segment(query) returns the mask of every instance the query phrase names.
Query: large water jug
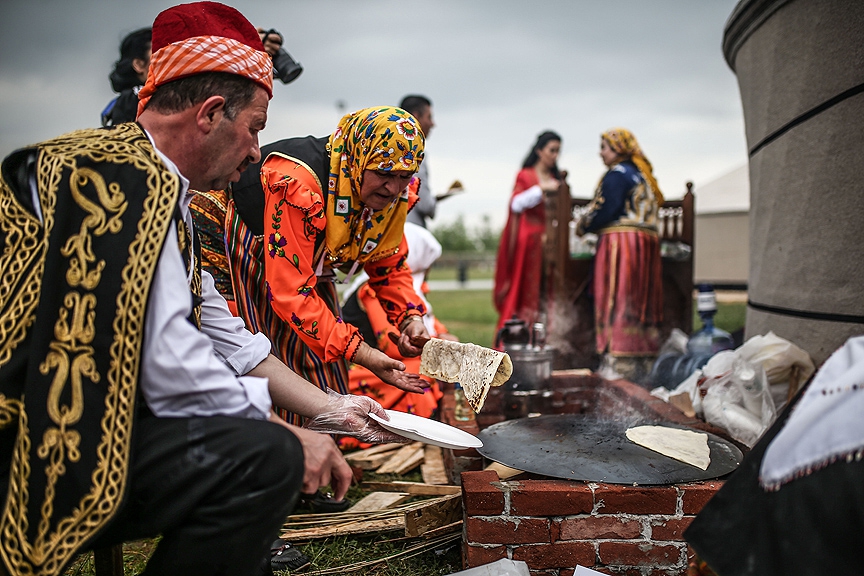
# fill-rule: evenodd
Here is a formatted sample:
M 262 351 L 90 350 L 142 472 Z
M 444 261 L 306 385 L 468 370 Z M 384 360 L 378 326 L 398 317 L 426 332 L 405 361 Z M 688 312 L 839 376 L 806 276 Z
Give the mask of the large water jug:
M 732 336 L 727 332 L 714 326 L 714 317 L 717 311 L 716 296 L 712 284 L 700 284 L 698 288 L 697 301 L 697 311 L 703 324 L 702 328 L 690 337 L 687 344 L 688 353 L 692 355 L 713 355 L 720 351 L 734 349 L 734 342 Z

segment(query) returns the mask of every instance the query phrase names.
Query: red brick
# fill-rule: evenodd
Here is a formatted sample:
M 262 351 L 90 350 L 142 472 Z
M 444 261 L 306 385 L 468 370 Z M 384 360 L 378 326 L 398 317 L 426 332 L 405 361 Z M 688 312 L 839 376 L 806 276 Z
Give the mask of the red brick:
M 561 516 L 586 513 L 590 513 L 593 507 L 593 499 L 590 489 L 586 484 L 579 482 L 547 480 L 530 480 L 521 482 L 518 486 L 511 489 L 510 508 L 512 514 L 522 516 Z
M 620 513 L 641 514 L 675 514 L 677 505 L 677 491 L 672 487 L 642 487 L 602 484 L 595 489 L 594 498 L 599 505 L 598 512 L 604 514 Z
M 497 515 L 504 512 L 504 494 L 501 488 L 492 484 L 492 482 L 499 482 L 498 474 L 493 471 L 478 471 L 476 472 L 466 472 L 461 475 L 463 505 L 467 515 Z
M 531 569 L 566 568 L 572 567 L 574 570 L 576 565 L 581 565 L 587 567 L 593 566 L 595 562 L 594 544 L 586 542 L 569 542 L 542 545 L 518 546 L 513 549 L 513 560 L 521 560 L 526 562 Z
M 504 546 L 500 546 L 488 548 L 468 545 L 463 542 L 462 554 L 464 567 L 469 568 L 484 565 L 507 557 L 507 548 Z
M 695 517 L 693 516 L 687 516 L 680 519 L 670 519 L 663 521 L 656 520 L 652 522 L 651 534 L 650 539 L 656 541 L 683 540 L 683 533 Z
M 723 485 L 723 481 L 719 480 L 679 485 L 683 491 L 682 502 L 684 514 L 697 514 L 713 496 Z
M 606 565 L 638 566 L 651 565 L 658 565 L 677 566 L 681 560 L 681 549 L 673 545 L 655 545 L 648 542 L 600 542 L 598 549 L 600 561 Z
M 487 518 L 467 517 L 465 525 L 465 532 L 467 540 L 472 543 L 491 544 L 538 543 L 551 543 L 549 523 L 548 519 L 532 518 L 524 518 L 512 519 L 499 517 Z
M 633 539 L 641 537 L 642 527 L 640 522 L 624 518 L 603 515 L 564 519 L 560 523 L 560 529 L 556 537 L 561 540 L 615 539 Z

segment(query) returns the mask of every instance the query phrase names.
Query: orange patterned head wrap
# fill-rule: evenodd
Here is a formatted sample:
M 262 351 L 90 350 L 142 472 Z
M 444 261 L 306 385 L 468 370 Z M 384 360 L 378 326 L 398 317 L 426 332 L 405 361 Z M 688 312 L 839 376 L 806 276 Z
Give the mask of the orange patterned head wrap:
M 143 112 L 150 98 L 159 86 L 171 81 L 206 72 L 222 72 L 235 74 L 251 79 L 265 89 L 271 99 L 273 79 L 272 61 L 269 55 L 265 52 L 256 28 L 236 9 L 216 2 L 197 2 L 172 7 L 159 14 L 155 20 L 152 29 L 152 56 L 146 83 L 139 93 L 138 116 Z
M 653 174 L 653 169 L 651 163 L 644 155 L 635 137 L 630 131 L 623 128 L 615 128 L 602 133 L 601 138 L 606 141 L 611 149 L 619 155 L 633 162 L 639 170 L 651 188 L 659 205 L 662 205 L 664 197 Z
M 360 110 L 344 116 L 329 141 L 330 151 L 330 165 L 328 183 L 326 242 L 329 253 L 341 262 L 376 260 L 392 254 L 401 242 L 404 223 L 409 207 L 409 194 L 407 188 L 399 198 L 383 209 L 373 212 L 364 206 L 360 196 L 364 170 L 416 172 L 424 156 L 425 139 L 414 117 L 402 109 L 384 106 Z

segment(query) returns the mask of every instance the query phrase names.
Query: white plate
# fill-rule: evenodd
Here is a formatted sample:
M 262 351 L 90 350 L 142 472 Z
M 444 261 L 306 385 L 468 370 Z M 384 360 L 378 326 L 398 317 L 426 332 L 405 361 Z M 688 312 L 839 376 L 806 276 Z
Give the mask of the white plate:
M 368 415 L 386 429 L 397 434 L 413 440 L 445 448 L 457 449 L 478 448 L 483 446 L 482 441 L 471 434 L 452 426 L 430 419 L 406 413 L 390 410 L 384 410 L 391 420 L 387 421 L 375 414 Z

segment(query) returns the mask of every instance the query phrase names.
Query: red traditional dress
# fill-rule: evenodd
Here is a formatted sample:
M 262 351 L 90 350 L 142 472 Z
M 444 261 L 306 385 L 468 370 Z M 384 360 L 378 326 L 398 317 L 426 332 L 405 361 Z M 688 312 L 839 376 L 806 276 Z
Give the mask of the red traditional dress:
M 542 201 L 540 203 L 519 213 L 510 210 L 497 254 L 493 297 L 495 306 L 500 314 L 496 334 L 504 322 L 514 316 L 530 324 L 536 322 L 540 304 L 543 251 L 543 236 L 545 232 L 545 211 Z M 521 170 L 518 174 L 511 199 L 540 183 L 534 167 L 529 167 Z
M 662 197 L 651 172 L 651 166 L 642 154 L 634 137 L 627 130 L 617 129 L 602 134 L 615 152 L 628 158 L 610 167 L 602 179 L 586 212 L 577 223 L 577 233 L 596 232 L 599 236 L 594 265 L 593 287 L 595 307 L 596 352 L 614 357 L 656 356 L 659 347 L 659 330 L 663 306 L 660 243 L 657 227 L 657 214 Z

